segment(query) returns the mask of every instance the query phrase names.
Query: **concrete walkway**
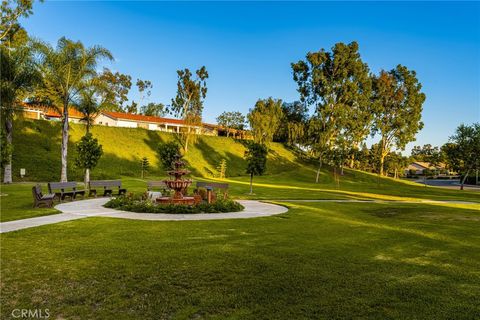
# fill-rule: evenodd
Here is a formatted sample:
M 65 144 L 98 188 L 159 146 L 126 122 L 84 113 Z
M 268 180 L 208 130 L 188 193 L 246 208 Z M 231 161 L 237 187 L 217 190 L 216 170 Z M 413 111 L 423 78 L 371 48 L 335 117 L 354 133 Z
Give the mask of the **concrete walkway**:
M 116 210 L 102 207 L 110 198 L 98 198 L 87 200 L 77 201 L 59 204 L 55 208 L 63 213 L 52 215 L 0 223 L 0 233 L 10 232 L 27 228 L 90 217 L 105 217 L 144 220 L 169 221 L 183 221 L 206 220 L 231 219 L 239 219 L 263 217 L 284 213 L 288 211 L 287 207 L 250 200 L 238 200 L 246 209 L 240 212 L 224 213 L 196 214 L 162 214 L 129 212 Z

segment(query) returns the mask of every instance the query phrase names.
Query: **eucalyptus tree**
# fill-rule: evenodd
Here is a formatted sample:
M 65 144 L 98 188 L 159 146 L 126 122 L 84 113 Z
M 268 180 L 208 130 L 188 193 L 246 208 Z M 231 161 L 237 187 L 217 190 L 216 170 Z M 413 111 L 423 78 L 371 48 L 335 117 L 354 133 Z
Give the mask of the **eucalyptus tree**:
M 373 132 L 378 133 L 381 137 L 379 149 L 379 174 L 384 175 L 384 164 L 385 158 L 395 146 L 396 149 L 404 149 L 407 143 L 415 140 L 416 133 L 424 127 L 421 118 L 422 106 L 426 98 L 425 94 L 421 92 L 422 85 L 417 79 L 415 71 L 410 71 L 405 66 L 399 65 L 395 69 L 388 71 L 381 71 L 379 76 L 373 78 L 373 105 L 374 123 Z
M 14 29 L 19 27 L 18 18 L 25 18 L 33 14 L 33 6 L 34 0 L 2 0 L 0 7 L 0 41 L 7 37 L 12 31 Z M 42 0 L 39 2 L 43 2 Z
M 270 98 L 266 99 L 259 99 L 256 103 L 253 109 L 252 108 L 247 116 L 254 139 L 256 143 L 267 144 L 273 141 L 274 134 L 278 129 L 282 120 L 282 100 Z
M 23 44 L 13 47 L 8 47 L 4 45 L 0 45 L 0 69 L 1 83 L 0 88 L 1 104 L 1 120 L 3 141 L 2 146 L 2 154 L 3 158 L 2 161 L 4 172 L 4 183 L 11 183 L 12 179 L 13 119 L 16 106 L 24 100 L 34 89 L 40 81 L 40 75 L 34 63 L 34 53 L 30 44 Z
M 105 97 L 104 106 L 105 110 L 113 111 L 117 111 L 119 112 L 124 111 L 124 105 L 128 100 L 128 94 L 131 88 L 132 84 L 132 79 L 130 75 L 120 73 L 118 71 L 114 73 L 108 68 L 104 68 L 102 73 L 100 74 L 98 78 L 103 84 L 106 93 Z
M 89 81 L 97 76 L 96 68 L 101 59 L 113 60 L 111 53 L 106 49 L 100 46 L 94 46 L 87 48 L 80 42 L 76 42 L 63 37 L 58 40 L 56 48 L 46 43 L 41 42 L 37 44 L 39 54 L 38 64 L 42 73 L 43 79 L 42 89 L 39 93 L 40 97 L 49 101 L 59 110 L 62 116 L 61 173 L 61 182 L 67 181 L 67 161 L 69 130 L 69 107 L 79 96 L 81 92 L 87 88 Z
M 308 111 L 304 103 L 302 103 L 299 101 L 295 101 L 292 103 L 282 103 L 282 118 L 278 129 L 275 133 L 274 137 L 274 141 L 282 142 L 286 143 L 290 145 L 294 145 L 300 143 L 303 138 L 306 127 L 306 123 L 308 119 Z
M 162 117 L 166 115 L 167 111 L 167 109 L 164 104 L 160 103 L 150 102 L 140 108 L 140 113 L 147 116 L 151 116 Z
M 171 110 L 174 115 L 179 116 L 184 120 L 187 126 L 186 132 L 182 132 L 180 135 L 184 150 L 187 153 L 189 144 L 196 138 L 196 127 L 200 127 L 202 123 L 203 102 L 206 97 L 207 90 L 206 81 L 209 76 L 205 66 L 203 66 L 196 71 L 196 76 L 194 79 L 192 72 L 187 68 L 183 70 L 178 70 L 177 92 L 176 97 L 171 100 Z
M 328 150 L 332 148 L 336 136 L 347 127 L 350 116 L 358 109 L 363 110 L 369 102 L 371 83 L 368 73 L 368 67 L 361 59 L 356 41 L 349 44 L 337 43 L 329 53 L 323 49 L 317 52 L 307 52 L 306 59 L 291 64 L 293 71 L 293 79 L 297 83 L 301 101 L 313 109 L 313 114 L 309 121 L 308 130 L 308 142 L 312 150 L 318 158 L 318 168 L 315 181 L 318 182 L 323 157 Z

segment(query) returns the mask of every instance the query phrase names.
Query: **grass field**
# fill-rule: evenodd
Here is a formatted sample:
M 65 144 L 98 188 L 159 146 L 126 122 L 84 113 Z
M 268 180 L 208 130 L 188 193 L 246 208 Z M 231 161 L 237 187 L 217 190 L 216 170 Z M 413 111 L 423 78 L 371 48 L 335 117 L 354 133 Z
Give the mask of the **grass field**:
M 431 204 L 283 203 L 291 208 L 288 213 L 274 217 L 253 219 L 193 222 L 153 222 L 103 218 L 92 218 L 30 229 L 2 235 L 2 318 L 7 319 L 13 308 L 48 308 L 54 319 L 195 319 L 200 318 L 223 319 L 298 319 L 302 318 L 347 319 L 358 318 L 385 319 L 475 319 L 480 315 L 478 300 L 480 293 L 480 211 L 460 205 L 443 206 Z
M 223 157 L 229 157 L 228 181 L 232 198 L 266 199 L 291 208 L 287 213 L 265 218 L 230 220 L 166 222 L 129 220 L 95 217 L 1 234 L 1 319 L 10 319 L 13 308 L 48 309 L 53 319 L 374 319 L 480 319 L 480 193 L 428 187 L 347 169 L 345 175 L 335 178 L 327 166 L 323 170 L 318 184 L 314 183 L 315 168 L 297 160 L 291 152 L 280 145 L 274 144 L 269 157 L 267 174 L 254 179 L 254 195 L 248 195 L 248 177 L 244 175 L 243 145 L 235 140 L 218 137 L 205 137 L 186 155 L 195 180 L 211 180 L 217 162 Z M 138 178 L 137 161 L 150 147 L 149 157 L 155 157 L 153 145 L 172 136 L 156 134 L 153 144 L 146 130 L 125 130 L 96 127 L 94 131 L 104 145 L 106 156 L 93 173 L 93 178 L 120 178 L 130 192 L 146 191 L 146 181 Z M 59 173 L 57 142 L 52 143 L 48 151 L 42 143 L 44 134 L 57 135 L 56 125 L 40 122 L 25 122 L 22 133 L 16 135 L 15 168 L 25 163 L 31 181 L 49 181 Z M 55 209 L 32 209 L 31 187 L 36 182 L 25 182 L 1 186 L 1 222 L 56 213 Z M 366 203 L 295 202 L 294 199 L 353 199 L 386 200 L 386 202 Z M 162 179 L 162 172 L 152 159 L 152 169 L 147 179 Z M 73 126 L 72 141 L 80 136 L 82 126 Z M 118 135 L 118 143 L 108 143 L 113 135 Z M 457 202 L 426 202 L 432 200 L 453 200 Z M 134 142 L 126 148 L 128 134 Z M 114 158 L 107 155 L 115 153 L 120 155 Z

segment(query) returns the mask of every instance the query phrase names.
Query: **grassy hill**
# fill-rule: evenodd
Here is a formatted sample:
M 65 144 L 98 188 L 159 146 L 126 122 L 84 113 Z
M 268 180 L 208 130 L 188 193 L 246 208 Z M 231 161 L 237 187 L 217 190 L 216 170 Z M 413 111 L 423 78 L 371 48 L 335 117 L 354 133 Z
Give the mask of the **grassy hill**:
M 160 143 L 175 139 L 174 134 L 151 131 L 137 128 L 120 128 L 100 126 L 93 126 L 92 133 L 103 146 L 104 154 L 98 165 L 92 172 L 92 179 L 111 179 L 123 176 L 140 177 L 140 158 L 148 157 L 151 165 L 149 176 L 164 176 L 164 171 L 160 166 L 156 151 Z M 60 159 L 61 129 L 60 123 L 39 120 L 35 121 L 25 120 L 15 122 L 13 165 L 15 177 L 19 180 L 19 168 L 25 168 L 27 174 L 24 179 L 30 181 L 54 181 L 59 179 L 61 167 Z M 244 175 L 246 165 L 243 157 L 245 148 L 241 141 L 223 137 L 199 136 L 196 144 L 190 147 L 185 159 L 188 163 L 193 175 L 199 177 L 213 177 L 216 172 L 216 168 L 222 159 L 227 159 L 227 176 L 232 177 Z M 282 145 L 273 143 L 269 155 L 268 174 L 274 174 L 299 168 L 294 155 Z M 84 125 L 71 124 L 69 150 L 68 154 L 69 164 L 69 179 L 81 180 L 82 172 L 74 166 L 75 148 L 75 143 L 84 135 L 85 129 Z
M 412 200 L 416 199 L 480 201 L 478 192 L 450 190 L 432 187 L 427 188 L 415 183 L 384 177 L 355 170 L 346 170 L 343 176 L 334 176 L 331 169 L 325 166 L 320 177 L 320 183 L 314 183 L 315 167 L 298 159 L 293 153 L 282 145 L 275 143 L 271 144 L 268 159 L 266 175 L 254 179 L 255 196 L 247 195 L 249 179 L 245 172 L 246 163 L 243 157 L 245 149 L 242 141 L 224 137 L 199 136 L 196 144 L 191 146 L 185 158 L 195 179 L 215 179 L 217 166 L 222 159 L 227 159 L 227 177 L 224 181 L 229 183 L 231 194 L 240 198 L 273 199 L 369 199 Z M 146 180 L 157 179 L 166 176 L 157 159 L 156 149 L 160 143 L 175 139 L 174 134 L 151 131 L 143 129 L 118 128 L 101 126 L 95 126 L 91 131 L 103 146 L 104 154 L 98 165 L 91 173 L 91 179 L 122 179 L 130 191 L 144 191 L 146 185 L 144 180 L 140 179 L 140 159 L 145 156 L 150 160 L 151 168 Z M 19 168 L 26 168 L 27 174 L 23 181 L 58 181 L 60 174 L 60 150 L 61 134 L 60 123 L 45 121 L 24 121 L 15 122 L 13 163 L 16 182 L 20 180 L 18 176 Z M 69 157 L 69 180 L 83 181 L 82 171 L 74 167 L 75 144 L 84 134 L 84 125 L 72 124 L 70 132 Z

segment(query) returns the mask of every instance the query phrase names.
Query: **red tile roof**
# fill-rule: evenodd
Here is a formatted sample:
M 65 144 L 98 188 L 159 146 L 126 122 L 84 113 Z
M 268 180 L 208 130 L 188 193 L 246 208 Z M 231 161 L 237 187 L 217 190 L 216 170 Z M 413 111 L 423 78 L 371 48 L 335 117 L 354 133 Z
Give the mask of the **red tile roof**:
M 108 116 L 117 120 L 118 119 L 137 121 L 147 122 L 160 123 L 184 124 L 185 124 L 184 120 L 178 119 L 167 118 L 152 116 L 148 116 L 136 114 L 117 112 L 107 111 L 103 111 L 102 113 Z
M 53 117 L 60 118 L 63 116 L 58 112 L 60 111 L 64 112 L 62 107 L 59 111 L 55 108 L 46 106 L 29 104 L 25 103 L 21 103 L 20 106 L 24 109 L 28 109 L 39 110 L 43 112 L 45 116 L 49 117 Z M 79 119 L 84 117 L 83 114 L 76 109 L 71 107 L 70 106 L 68 110 L 69 112 L 69 117 L 73 118 L 77 118 Z

